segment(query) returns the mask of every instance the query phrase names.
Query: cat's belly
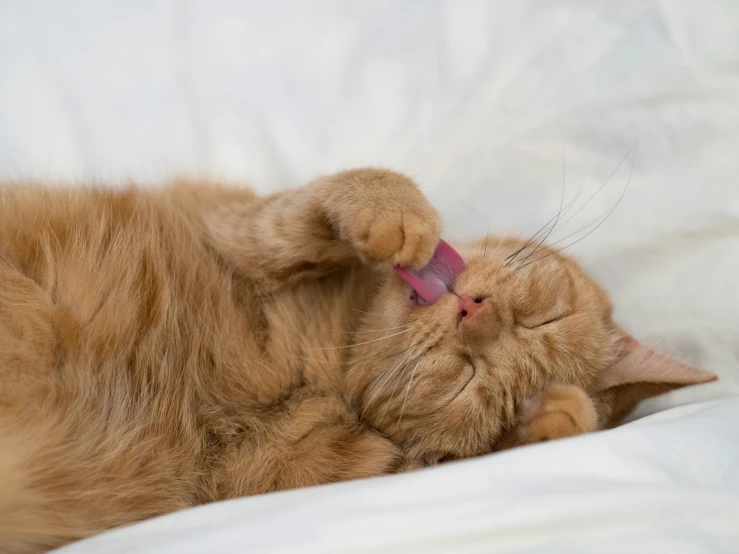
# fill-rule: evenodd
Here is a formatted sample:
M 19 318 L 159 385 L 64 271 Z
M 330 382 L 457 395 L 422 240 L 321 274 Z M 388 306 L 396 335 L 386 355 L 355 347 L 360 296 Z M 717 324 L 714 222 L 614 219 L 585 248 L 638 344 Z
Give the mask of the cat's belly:
M 51 204 L 32 202 L 0 217 L 0 459 L 4 471 L 24 487 L 18 499 L 33 498 L 51 519 L 38 524 L 50 529 L 60 525 L 53 514 L 65 514 L 65 535 L 59 543 L 122 524 L 214 499 L 379 474 L 395 470 L 403 458 L 393 443 L 361 427 L 343 398 L 342 367 L 359 315 L 345 306 L 366 310 L 367 295 L 355 275 L 329 278 L 262 299 L 236 280 L 202 243 L 196 229 L 187 219 L 163 209 L 141 193 L 70 195 L 61 192 Z M 0 496 L 11 497 L 0 481 Z M 84 490 L 84 501 L 73 500 Z

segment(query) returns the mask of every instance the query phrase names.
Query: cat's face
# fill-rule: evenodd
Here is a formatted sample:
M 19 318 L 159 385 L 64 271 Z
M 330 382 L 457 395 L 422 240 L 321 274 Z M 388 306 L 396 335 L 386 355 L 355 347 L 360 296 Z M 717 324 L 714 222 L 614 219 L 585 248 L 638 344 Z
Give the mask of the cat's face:
M 353 399 L 365 420 L 410 450 L 444 456 L 468 456 L 491 451 L 499 439 L 512 426 L 521 402 L 550 383 L 575 384 L 589 391 L 600 373 L 613 362 L 617 331 L 611 319 L 612 308 L 606 292 L 582 272 L 574 262 L 556 253 L 517 270 L 518 262 L 507 265 L 506 257 L 524 244 L 517 240 L 491 238 L 457 246 L 468 267 L 458 277 L 454 290 L 431 305 L 425 305 L 402 279 L 390 274 L 366 324 L 369 329 L 385 329 L 367 337 L 395 336 L 357 347 L 347 380 Z

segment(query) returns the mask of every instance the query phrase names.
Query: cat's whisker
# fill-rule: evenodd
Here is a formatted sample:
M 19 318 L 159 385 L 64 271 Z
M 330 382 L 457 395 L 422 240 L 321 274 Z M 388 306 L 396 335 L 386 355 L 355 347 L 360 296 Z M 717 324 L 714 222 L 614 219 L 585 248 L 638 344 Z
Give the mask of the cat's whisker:
M 352 358 L 348 360 L 343 358 L 338 360 L 329 360 L 325 358 L 317 357 L 307 357 L 297 352 L 295 356 L 288 358 L 284 358 L 284 360 L 303 361 L 327 364 L 339 365 L 349 363 L 355 363 L 371 361 L 384 361 L 390 358 L 395 357 L 417 346 L 416 343 L 395 352 L 379 357 L 377 357 L 373 354 L 358 358 Z
M 406 325 L 397 326 L 380 329 L 365 329 L 354 331 L 346 331 L 338 329 L 329 329 L 330 331 L 335 332 L 346 334 L 356 334 L 378 332 L 402 329 L 406 329 L 410 326 Z
M 589 204 L 606 186 L 628 158 L 638 141 L 635 141 L 630 147 L 614 169 L 604 181 L 592 195 L 571 215 L 562 223 L 562 227 L 566 226 L 569 222 Z M 563 212 L 563 215 L 567 213 L 574 205 L 577 199 L 583 194 L 592 188 L 594 184 L 580 191 L 571 202 L 570 201 Z M 562 239 L 558 240 L 557 243 L 567 238 L 588 227 L 589 225 L 586 226 Z M 599 217 L 595 220 L 598 221 Z
M 324 364 L 341 365 L 341 364 L 366 362 L 370 361 L 381 362 L 397 356 L 414 348 L 418 347 L 420 343 L 415 342 L 397 351 L 378 357 L 374 354 L 372 354 L 358 358 L 353 357 L 349 359 L 342 358 L 337 360 L 331 360 L 321 357 L 312 357 L 306 356 L 301 353 L 297 353 L 293 356 L 283 358 L 284 361 L 289 361 L 312 362 Z
M 631 144 L 631 146 L 616 167 L 606 179 L 592 195 L 586 200 L 584 204 L 577 209 L 568 219 L 564 221 L 563 226 L 565 225 L 581 211 L 584 207 L 588 205 L 599 192 L 607 185 L 618 170 L 628 158 L 629 155 L 637 144 L 638 140 Z M 514 259 L 530 245 L 555 219 L 558 216 L 553 216 L 550 220 L 543 225 L 524 245 L 504 259 L 507 260 Z M 565 207 L 561 214 L 564 215 L 571 209 L 580 197 L 593 187 L 596 184 L 594 183 L 579 192 Z M 510 265 L 510 261 L 507 265 Z
M 416 371 L 421 361 L 425 355 L 425 354 L 420 357 L 415 366 L 412 372 L 401 409 L 400 415 L 396 426 L 399 427 L 404 411 L 407 401 L 410 389 L 412 385 L 413 379 Z
M 487 258 L 487 252 L 489 237 L 490 230 L 489 217 L 488 220 L 486 228 L 486 232 L 484 241 L 483 254 L 483 258 Z
M 549 230 L 538 243 L 534 249 L 523 259 L 519 265 L 523 265 L 529 258 L 537 252 L 556 227 L 558 223 L 562 213 L 564 201 L 566 178 L 566 143 L 563 139 L 562 164 L 562 186 L 560 203 L 558 212 L 553 224 Z
M 351 310 L 361 313 L 371 315 L 371 312 L 355 308 L 346 304 L 345 305 L 346 307 Z
M 311 351 L 320 350 L 332 350 L 353 348 L 361 345 L 368 344 L 391 338 L 411 331 L 411 329 L 407 329 L 396 333 L 375 339 L 352 344 L 348 345 L 333 347 L 328 347 L 314 348 L 306 349 Z
M 395 385 L 389 399 L 385 404 L 385 407 L 380 417 L 380 421 L 382 421 L 387 412 L 396 391 L 402 379 L 404 373 L 407 369 L 413 362 L 411 359 L 410 362 L 405 363 L 402 370 L 398 374 Z
M 539 257 L 525 264 L 519 265 L 516 270 L 520 269 L 557 253 L 576 244 L 591 234 L 601 226 L 615 210 L 621 201 L 629 187 L 633 173 L 636 159 L 636 152 L 635 150 L 627 182 L 621 194 L 615 204 L 605 216 L 593 229 L 575 241 L 565 246 L 547 254 Z
M 419 343 L 414 343 L 398 352 L 378 358 L 378 361 L 383 361 L 392 357 L 400 354 L 417 347 Z
M 595 220 L 594 220 L 562 238 L 552 243 L 547 245 L 547 248 L 551 248 L 554 246 L 563 242 L 569 238 L 572 237 L 594 225 L 595 225 L 603 219 L 608 216 L 610 210 L 600 214 Z
M 385 385 L 389 380 L 396 372 L 402 365 L 411 354 L 407 354 L 401 361 L 392 371 L 385 380 L 378 388 L 370 399 L 365 406 L 360 417 L 363 418 L 367 410 L 372 403 L 381 391 L 384 389 Z
M 398 358 L 404 351 L 402 351 L 392 356 L 388 356 L 384 359 L 390 358 L 394 358 L 394 360 L 388 364 L 386 368 L 377 375 L 373 380 L 373 381 L 367 388 L 370 393 L 375 390 L 378 385 L 383 378 L 395 367 L 397 367 L 393 365 Z M 406 358 L 410 355 L 407 353 Z
M 608 177 L 583 205 L 579 208 L 569 217 L 563 222 L 563 226 L 569 222 L 593 200 L 611 180 L 628 158 L 631 153 L 637 145 L 638 139 L 630 147 L 617 165 Z M 579 194 L 582 194 L 586 189 Z
M 555 226 L 557 218 L 561 216 L 562 210 L 561 210 L 546 223 L 531 237 L 525 242 L 523 246 L 518 249 L 504 259 L 508 263 L 504 264 L 508 267 L 516 261 L 517 257 L 534 243 L 542 232 L 550 233 L 553 228 L 553 226 L 547 231 L 544 230 L 548 229 L 554 222 Z M 565 212 L 569 205 L 565 208 Z
M 510 235 L 505 235 L 501 236 L 498 243 L 493 251 L 491 255 L 491 258 L 495 259 L 496 256 L 503 242 Z
M 556 216 L 551 219 L 543 226 L 530 238 L 524 243 L 524 245 L 505 258 L 504 261 L 507 261 L 506 266 L 507 267 L 515 260 L 517 255 L 523 251 L 538 237 L 540 233 L 552 223 L 556 217 Z

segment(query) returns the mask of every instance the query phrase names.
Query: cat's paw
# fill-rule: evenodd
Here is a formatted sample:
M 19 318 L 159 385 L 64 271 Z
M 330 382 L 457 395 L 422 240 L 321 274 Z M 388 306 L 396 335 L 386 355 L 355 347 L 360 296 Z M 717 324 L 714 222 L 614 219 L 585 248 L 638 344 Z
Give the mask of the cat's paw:
M 333 196 L 336 200 L 332 211 L 337 214 L 342 236 L 350 241 L 360 258 L 367 263 L 383 263 L 418 269 L 427 264 L 439 243 L 441 226 L 439 215 L 426 199 L 412 180 L 400 174 L 386 170 L 364 169 L 339 174 L 336 178 L 341 181 L 341 187 Z
M 515 445 L 523 445 L 569 437 L 592 432 L 598 429 L 598 420 L 596 408 L 592 400 L 580 387 L 568 385 L 552 385 L 526 402 L 520 416 L 514 439 Z
M 429 262 L 440 239 L 440 225 L 435 211 L 425 202 L 405 206 L 385 207 L 381 205 L 364 209 L 359 213 L 351 231 L 353 245 L 362 260 L 374 263 L 389 263 L 418 270 Z

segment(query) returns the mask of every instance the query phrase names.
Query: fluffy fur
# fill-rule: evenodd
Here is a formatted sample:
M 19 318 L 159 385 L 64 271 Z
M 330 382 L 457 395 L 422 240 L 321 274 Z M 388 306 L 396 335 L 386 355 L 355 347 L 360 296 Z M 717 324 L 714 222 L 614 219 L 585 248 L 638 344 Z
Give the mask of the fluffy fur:
M 391 270 L 394 263 L 418 269 L 429 260 L 440 237 L 439 218 L 412 181 L 394 172 L 363 168 L 321 178 L 300 189 L 258 199 L 250 191 L 195 183 L 176 183 L 163 191 L 55 189 L 29 184 L 6 184 L 0 191 L 0 552 L 38 552 L 120 525 L 214 500 L 390 473 L 612 426 L 643 398 L 678 386 L 711 380 L 713 376 L 646 350 L 613 324 L 607 293 L 564 256 L 553 254 L 518 270 L 505 259 L 524 242 L 490 237 L 458 247 L 467 263 L 454 292 L 476 298 L 481 306 L 472 317 L 461 317 L 457 296 L 448 293 L 432 306 L 418 306 L 407 285 Z

